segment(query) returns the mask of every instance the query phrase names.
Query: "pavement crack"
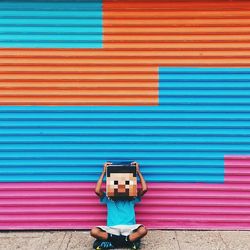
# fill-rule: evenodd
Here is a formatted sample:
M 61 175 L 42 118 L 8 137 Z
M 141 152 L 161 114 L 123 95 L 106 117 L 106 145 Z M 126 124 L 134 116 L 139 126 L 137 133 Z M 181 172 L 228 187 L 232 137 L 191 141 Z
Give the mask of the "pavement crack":
M 175 235 L 177 242 L 179 250 L 181 250 L 178 238 L 177 233 L 175 230 Z
M 42 248 L 43 240 L 45 233 L 45 231 L 43 231 L 43 233 L 41 237 L 40 238 L 40 242 L 39 242 L 37 250 L 43 249 Z
M 58 248 L 58 250 L 60 250 L 65 238 L 67 233 L 65 231 L 64 236 Z
M 69 244 L 71 241 L 73 235 L 72 234 L 71 232 L 70 235 L 69 239 L 67 243 L 66 249 L 64 250 L 68 250 Z
M 226 247 L 228 250 L 230 249 L 227 243 L 226 244 L 226 240 L 225 242 L 224 240 L 220 232 L 219 231 L 219 235 L 223 243 Z

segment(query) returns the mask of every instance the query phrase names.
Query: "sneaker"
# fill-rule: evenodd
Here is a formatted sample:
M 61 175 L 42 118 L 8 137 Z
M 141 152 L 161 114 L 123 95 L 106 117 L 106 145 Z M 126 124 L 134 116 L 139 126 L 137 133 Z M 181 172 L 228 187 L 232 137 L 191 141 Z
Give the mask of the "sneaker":
M 108 241 L 96 240 L 93 245 L 93 248 L 97 250 L 112 249 L 114 249 L 114 247 L 111 242 Z
M 115 248 L 122 248 L 126 246 L 125 243 L 126 243 L 125 240 L 126 237 L 122 235 L 118 235 L 110 234 L 110 237 L 108 239 L 109 243 L 110 241 L 114 247 Z
M 140 248 L 140 240 L 136 241 L 131 243 L 131 247 L 130 248 L 134 250 L 136 250 Z

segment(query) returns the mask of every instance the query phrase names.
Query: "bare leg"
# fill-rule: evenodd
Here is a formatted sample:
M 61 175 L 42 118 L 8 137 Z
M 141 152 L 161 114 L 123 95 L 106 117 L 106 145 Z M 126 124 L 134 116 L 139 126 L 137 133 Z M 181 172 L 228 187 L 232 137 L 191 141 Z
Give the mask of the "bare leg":
M 129 235 L 129 239 L 132 243 L 133 242 L 144 237 L 147 233 L 147 230 L 144 226 L 140 226 L 137 230 Z
M 108 234 L 99 228 L 96 227 L 92 229 L 90 233 L 91 236 L 97 239 L 106 240 L 108 239 Z

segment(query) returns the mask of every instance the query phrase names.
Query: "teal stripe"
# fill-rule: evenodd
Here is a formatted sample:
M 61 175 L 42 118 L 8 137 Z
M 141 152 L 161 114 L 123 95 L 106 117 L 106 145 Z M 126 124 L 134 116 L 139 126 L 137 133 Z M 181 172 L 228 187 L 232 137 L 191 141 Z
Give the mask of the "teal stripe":
M 80 35 L 93 34 L 98 35 L 102 33 L 102 28 L 100 27 L 75 27 L 73 26 L 69 28 L 71 29 L 66 31 L 68 32 L 65 32 L 65 27 L 36 27 L 36 31 L 34 31 L 34 27 L 25 27 L 25 31 L 24 32 L 24 27 L 20 26 L 21 27 L 0 27 L 0 34 L 13 34 L 11 35 L 20 34 L 26 34 L 28 33 L 33 35 L 38 34 L 38 35 L 43 34 L 61 34 L 61 35 L 65 34 L 69 35 L 70 34 L 82 34 Z
M 126 160 L 128 156 L 126 151 L 120 152 L 116 152 L 114 157 L 113 152 L 104 152 L 100 151 L 96 152 L 87 151 L 80 151 L 82 152 L 74 151 L 66 152 L 62 155 L 60 150 L 52 152 L 45 152 L 47 151 L 38 152 L 34 151 L 31 156 L 30 153 L 16 150 L 15 155 L 13 155 L 13 152 L 6 152 L 0 151 L 0 160 L 15 160 L 30 159 L 42 160 L 47 159 L 60 160 L 85 160 L 102 159 L 106 157 L 107 159 L 117 157 L 116 160 L 122 160 L 120 159 Z M 183 152 L 172 152 L 170 156 L 170 154 L 163 155 L 161 151 L 153 151 L 148 155 L 146 155 L 145 152 L 129 152 L 131 158 L 150 160 L 155 160 L 155 158 L 164 160 L 168 161 L 173 160 L 178 161 L 184 163 L 188 162 L 192 160 L 200 160 L 205 159 L 213 161 L 217 161 L 221 159 L 221 152 L 200 152 L 198 156 L 197 153 L 193 151 L 186 151 L 186 158 L 182 160 Z M 153 163 L 159 166 L 163 163 L 157 161 Z M 87 163 L 84 161 L 84 164 L 89 164 Z
M 5 48 L 102 48 L 103 33 L 102 8 L 102 0 L 90 1 L 80 1 L 76 0 L 70 1 L 0 1 L 0 47 Z
M 36 0 L 30 1 L 18 0 L 14 0 L 12 1 L 1 1 L 1 10 L 23 10 L 27 9 L 44 10 L 49 10 L 47 9 L 56 10 L 89 10 L 94 9 L 94 10 L 102 8 L 102 1 L 100 0 L 67 0 L 63 1 L 53 0 L 49 0 L 42 1 Z
M 54 10 L 36 10 L 35 13 L 33 11 L 17 10 L 5 11 L 1 9 L 0 12 L 0 18 L 11 19 L 25 18 L 44 19 L 67 19 L 67 18 L 71 19 L 75 19 L 98 18 L 102 18 L 102 12 L 93 10 L 69 11 L 71 10 L 58 10 L 57 8 Z M 95 9 L 100 9 L 101 7 L 101 6 L 97 8 Z
M 101 18 L 95 18 L 89 19 L 91 18 L 79 19 L 51 19 L 53 18 L 47 19 L 34 19 L 30 18 L 14 19 L 8 19 L 0 18 L 0 25 L 2 26 L 11 25 L 15 26 L 16 25 L 20 26 L 21 25 L 35 26 L 36 25 L 44 26 L 47 25 L 49 26 L 58 25 L 62 26 L 67 25 L 83 25 L 91 27 L 91 26 L 100 27 Z M 68 27 L 64 27 L 68 30 L 70 29 Z M 24 30 L 25 32 L 25 27 Z M 35 28 L 34 31 L 35 33 Z
M 4 48 L 101 48 L 102 46 L 102 42 L 99 43 L 95 42 L 88 42 L 82 43 L 84 42 L 68 43 L 61 43 L 57 42 L 49 43 L 44 43 L 38 42 L 40 43 L 30 42 L 9 42 L 3 43 L 5 42 L 0 42 L 0 49 L 1 47 Z
M 15 41 L 22 42 L 40 42 L 51 42 L 55 41 L 63 43 L 68 42 L 87 42 L 91 41 L 96 42 L 98 43 L 98 39 L 99 35 L 91 35 L 87 34 L 77 35 L 71 34 L 69 35 L 53 34 L 53 36 L 45 34 L 41 35 L 40 34 L 36 34 L 31 37 L 30 35 L 15 35 L 15 38 L 12 38 L 12 35 L 4 35 L 4 36 L 1 40 L 1 42 L 17 42 Z

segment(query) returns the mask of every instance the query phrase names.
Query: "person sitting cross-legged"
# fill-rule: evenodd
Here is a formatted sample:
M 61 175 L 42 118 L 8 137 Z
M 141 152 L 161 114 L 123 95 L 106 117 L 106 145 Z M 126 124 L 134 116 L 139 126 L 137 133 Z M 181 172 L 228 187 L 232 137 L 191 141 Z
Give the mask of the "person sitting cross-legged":
M 139 168 L 139 164 L 136 162 L 132 162 L 130 166 L 135 166 L 134 175 L 125 171 L 120 171 L 123 173 L 110 173 L 108 170 L 109 185 L 110 191 L 113 196 L 112 198 L 105 193 L 101 188 L 103 180 L 108 168 L 113 163 L 107 162 L 104 165 L 103 171 L 96 185 L 95 192 L 100 199 L 100 202 L 107 205 L 107 226 L 98 226 L 93 228 L 90 233 L 92 237 L 97 239 L 94 244 L 94 249 L 110 249 L 120 247 L 129 247 L 132 249 L 138 249 L 140 245 L 140 239 L 144 237 L 147 233 L 147 229 L 141 224 L 136 224 L 134 205 L 140 201 L 142 196 L 147 192 L 147 185 Z M 139 176 L 141 184 L 141 188 L 137 190 L 136 181 L 136 174 Z M 136 194 L 135 198 L 132 194 Z M 119 199 L 114 198 L 119 196 Z

